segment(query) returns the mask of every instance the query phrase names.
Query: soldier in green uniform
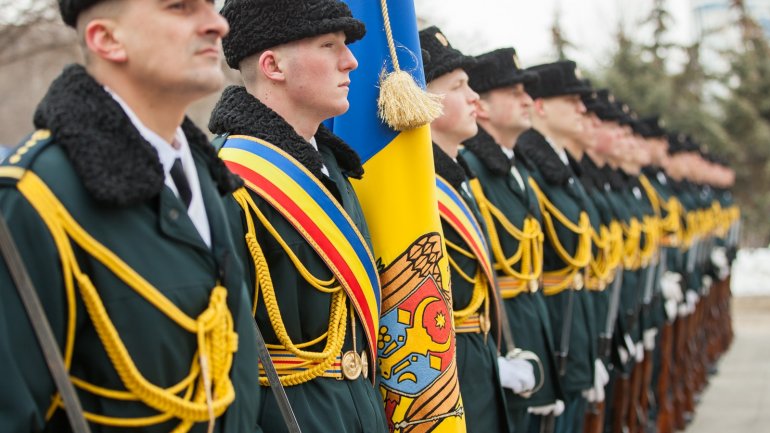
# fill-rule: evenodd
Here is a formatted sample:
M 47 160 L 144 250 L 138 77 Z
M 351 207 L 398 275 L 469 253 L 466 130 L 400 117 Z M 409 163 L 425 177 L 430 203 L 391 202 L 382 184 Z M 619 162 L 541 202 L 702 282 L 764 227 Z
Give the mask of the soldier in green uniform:
M 464 403 L 466 424 L 468 432 L 507 432 L 511 430 L 500 381 L 498 366 L 498 343 L 500 336 L 499 302 L 495 287 L 490 255 L 486 243 L 486 229 L 468 184 L 474 176 L 458 151 L 462 141 L 476 135 L 476 106 L 479 96 L 469 86 L 466 70 L 475 63 L 475 58 L 464 55 L 452 47 L 438 28 L 430 27 L 419 32 L 421 47 L 428 54 L 424 56 L 424 69 L 428 92 L 443 94 L 443 115 L 431 123 L 435 165 L 442 227 L 449 257 L 460 391 Z M 534 384 L 531 366 L 528 377 L 517 376 L 511 379 L 530 389 Z
M 478 134 L 464 143 L 466 149 L 460 154 L 478 178 L 481 188 L 473 191 L 488 230 L 503 305 L 506 310 L 507 322 L 515 347 L 537 355 L 529 360 L 515 359 L 507 362 L 510 369 L 527 371 L 527 366 L 518 366 L 521 362 L 532 363 L 536 385 L 536 389 L 523 389 L 514 383 L 504 387 L 508 409 L 512 415 L 516 432 L 540 432 L 542 415 L 529 414 L 529 407 L 540 414 L 556 407 L 557 400 L 562 398 L 555 362 L 555 349 L 553 345 L 551 323 L 539 283 L 542 267 L 542 243 L 541 214 L 538 200 L 529 182 L 529 169 L 522 158 L 514 157 L 516 140 L 520 134 L 531 127 L 530 112 L 532 100 L 523 85 L 537 79 L 537 75 L 521 70 L 514 48 L 502 48 L 476 57 L 477 64 L 469 70 L 469 85 L 480 94 L 477 112 Z
M 375 385 L 378 303 L 366 304 L 380 293 L 376 267 L 371 256 L 370 238 L 361 207 L 348 178 L 360 178 L 363 174 L 360 158 L 350 147 L 320 123 L 347 111 L 350 74 L 359 65 L 347 45 L 365 36 L 364 24 L 352 17 L 348 6 L 336 0 L 289 2 L 274 0 L 233 0 L 226 3 L 221 13 L 230 21 L 231 33 L 222 41 L 229 66 L 240 71 L 245 85 L 226 88 L 211 116 L 209 127 L 222 141 L 220 154 L 234 171 L 244 178 L 249 189 L 237 192 L 232 203 L 232 223 L 241 229 L 240 253 L 251 265 L 251 290 L 256 321 L 264 332 L 270 353 L 303 432 L 383 432 L 387 430 L 383 400 Z M 277 402 L 267 387 L 267 378 L 262 374 L 263 403 L 257 408 L 265 431 L 276 432 L 287 431 L 278 414 Z
M 0 165 L 0 211 L 8 223 L 33 282 L 92 431 L 193 432 L 239 432 L 259 430 L 256 410 L 259 405 L 256 338 L 243 267 L 236 257 L 222 197 L 242 185 L 217 157 L 205 135 L 183 114 L 190 103 L 218 90 L 223 83 L 219 43 L 229 27 L 210 2 L 194 0 L 179 4 L 146 0 L 63 0 L 58 3 L 65 23 L 78 30 L 87 66 L 69 65 L 53 83 L 34 113 L 36 131 Z M 0 430 L 4 432 L 71 431 L 64 409 L 5 263 L 0 260 L 0 367 L 5 377 L 0 395 Z
M 589 91 L 577 74 L 575 62 L 562 61 L 528 68 L 539 75 L 539 81 L 526 87 L 534 102 L 531 110 L 533 128 L 520 135 L 516 145 L 517 152 L 529 161 L 533 168 L 531 175 L 543 214 L 546 239 L 544 249 L 543 284 L 556 345 L 562 386 L 565 394 L 565 412 L 555 421 L 558 432 L 581 432 L 587 403 L 581 392 L 592 387 L 594 382 L 594 366 L 597 356 L 593 303 L 584 289 L 584 274 L 592 256 L 591 222 L 584 210 L 590 206 L 590 200 L 574 172 L 565 148 L 565 142 L 583 131 L 582 117 L 585 111 L 580 95 Z

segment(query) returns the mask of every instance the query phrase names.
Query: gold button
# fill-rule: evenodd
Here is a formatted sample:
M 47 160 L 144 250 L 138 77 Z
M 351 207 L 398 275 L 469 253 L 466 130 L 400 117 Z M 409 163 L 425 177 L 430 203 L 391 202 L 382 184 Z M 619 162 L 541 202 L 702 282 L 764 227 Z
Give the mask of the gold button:
M 583 275 L 579 272 L 577 272 L 574 276 L 573 288 L 578 291 L 583 289 L 584 285 Z

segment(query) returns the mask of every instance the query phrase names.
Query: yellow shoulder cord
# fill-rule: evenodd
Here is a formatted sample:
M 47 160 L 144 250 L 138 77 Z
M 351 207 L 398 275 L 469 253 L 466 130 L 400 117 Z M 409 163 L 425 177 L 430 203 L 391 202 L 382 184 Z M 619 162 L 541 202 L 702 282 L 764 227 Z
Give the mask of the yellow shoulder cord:
M 161 413 L 154 416 L 138 418 L 125 418 L 111 417 L 85 412 L 86 419 L 94 423 L 118 427 L 144 427 L 161 423 L 177 417 L 181 421 L 174 432 L 186 432 L 197 422 L 207 421 L 212 425 L 214 419 L 222 414 L 236 397 L 229 376 L 233 355 L 237 350 L 237 335 L 233 330 L 232 317 L 226 303 L 227 290 L 219 285 L 212 290 L 209 305 L 197 318 L 191 318 L 113 253 L 88 234 L 74 219 L 41 179 L 32 172 L 27 172 L 18 184 L 18 189 L 35 209 L 49 230 L 59 253 L 68 301 L 69 319 L 65 344 L 65 365 L 69 370 L 72 360 L 72 346 L 74 342 L 74 280 L 77 284 L 85 308 L 108 357 L 127 391 L 106 389 L 72 377 L 75 386 L 101 397 L 127 401 L 140 401 Z M 137 368 L 111 320 L 98 292 L 88 276 L 81 269 L 75 255 L 71 241 L 75 242 L 83 251 L 101 263 L 128 286 L 182 328 L 197 336 L 198 351 L 191 363 L 190 372 L 182 381 L 168 388 L 162 388 L 148 381 Z M 56 395 L 47 415 L 49 419 L 61 404 L 60 398 Z
M 670 197 L 667 202 L 661 202 L 661 209 L 667 213 L 661 220 L 661 229 L 668 240 L 667 246 L 675 247 L 680 244 L 682 236 L 682 229 L 680 207 L 681 205 L 675 197 Z
M 576 269 L 580 269 L 587 266 L 591 257 L 591 229 L 590 221 L 587 214 L 583 211 L 580 212 L 579 220 L 576 225 L 565 216 L 559 210 L 545 195 L 534 180 L 530 177 L 529 181 L 539 200 L 541 210 L 545 224 L 547 233 L 552 245 L 560 258 L 567 264 L 567 268 Z M 578 236 L 578 241 L 574 256 L 568 253 L 559 240 L 556 231 L 554 222 L 552 217 L 555 217 L 565 228 Z
M 616 220 L 612 220 L 609 227 L 611 242 L 610 254 L 607 262 L 608 262 L 607 266 L 611 273 L 610 279 L 614 278 L 615 273 L 619 270 L 622 272 L 622 269 L 619 269 L 623 264 L 624 251 L 625 247 L 622 225 Z
M 254 263 L 256 276 L 253 308 L 256 312 L 257 299 L 261 293 L 271 325 L 280 344 L 267 344 L 268 349 L 286 350 L 305 362 L 298 364 L 293 364 L 288 367 L 293 369 L 312 364 L 308 369 L 301 372 L 280 375 L 280 380 L 284 386 L 292 386 L 307 382 L 321 375 L 332 366 L 343 347 L 347 327 L 346 316 L 347 312 L 346 295 L 340 286 L 329 287 L 335 282 L 334 278 L 324 281 L 313 276 L 285 242 L 255 203 L 246 188 L 241 188 L 232 194 L 244 211 L 247 225 L 246 241 Z M 283 321 L 265 256 L 256 238 L 256 233 L 252 215 L 256 215 L 260 222 L 282 247 L 300 274 L 316 289 L 322 292 L 331 294 L 331 301 L 329 325 L 327 332 L 309 342 L 296 344 L 291 340 Z M 301 350 L 324 340 L 326 337 L 326 344 L 323 350 L 319 352 Z M 266 377 L 260 377 L 260 385 L 268 387 L 269 383 Z M 282 369 L 280 365 L 275 366 L 280 374 Z
M 640 253 L 641 265 L 644 266 L 648 265 L 650 261 L 657 251 L 659 243 L 659 223 L 658 218 L 647 215 L 643 217 L 642 229 L 641 229 L 644 236 L 644 246 L 640 246 Z
M 539 223 L 535 218 L 529 217 L 525 218 L 522 230 L 518 229 L 501 211 L 490 202 L 483 192 L 480 184 L 477 180 L 470 182 L 472 192 L 478 204 L 479 209 L 487 227 L 491 247 L 495 262 L 494 266 L 496 270 L 501 270 L 504 274 L 527 282 L 539 279 L 542 272 L 542 245 L 544 237 Z M 499 222 L 507 234 L 519 242 L 517 251 L 507 258 L 504 253 L 495 222 Z M 520 263 L 521 272 L 514 269 L 515 263 Z
M 634 217 L 632 217 L 628 224 L 622 223 L 625 242 L 623 263 L 625 268 L 629 270 L 637 270 L 640 265 L 640 253 L 641 231 L 641 227 L 638 220 Z
M 609 265 L 610 257 L 613 244 L 613 240 L 610 231 L 606 225 L 602 224 L 598 233 L 592 228 L 591 233 L 592 241 L 597 249 L 597 253 L 593 254 L 589 262 L 589 279 L 595 279 L 598 286 L 594 289 L 603 290 L 605 285 L 608 281 L 612 269 Z

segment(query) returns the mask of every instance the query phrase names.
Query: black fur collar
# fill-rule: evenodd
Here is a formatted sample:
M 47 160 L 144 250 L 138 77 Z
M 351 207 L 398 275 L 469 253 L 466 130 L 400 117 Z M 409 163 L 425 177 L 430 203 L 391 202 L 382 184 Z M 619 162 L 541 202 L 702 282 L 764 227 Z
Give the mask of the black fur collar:
M 459 191 L 463 182 L 474 177 L 475 177 L 461 155 L 458 154 L 456 162 L 437 145 L 433 144 L 434 167 L 437 175 L 441 176 L 452 186 Z
M 278 114 L 249 93 L 241 86 L 229 86 L 224 91 L 212 113 L 208 128 L 215 134 L 241 134 L 260 138 L 282 149 L 302 164 L 318 178 L 323 180 L 326 176 L 322 172 L 323 161 L 320 154 L 303 138 Z M 359 155 L 341 139 L 321 124 L 315 136 L 318 146 L 330 149 L 346 176 L 360 179 L 364 172 Z
M 477 135 L 474 137 L 464 142 L 465 148 L 474 153 L 485 166 L 494 174 L 500 176 L 505 176 L 511 171 L 511 161 L 491 135 L 479 125 Z
M 585 154 L 580 163 L 582 171 L 581 179 L 584 185 L 588 184 L 592 188 L 602 188 L 605 181 L 602 174 L 601 170 L 589 155 Z
M 606 165 L 607 173 L 607 177 L 609 181 L 611 188 L 616 191 L 622 191 L 626 189 L 627 185 L 626 181 L 620 169 L 613 169 Z
M 51 130 L 56 143 L 64 149 L 88 193 L 98 202 L 112 206 L 131 206 L 141 203 L 158 195 L 164 186 L 164 172 L 155 149 L 144 139 L 120 106 L 81 65 L 70 65 L 65 68 L 62 73 L 51 85 L 48 92 L 38 106 L 34 116 L 34 126 Z M 218 157 L 206 137 L 189 119 L 185 118 L 182 128 L 188 140 L 192 152 L 204 159 L 222 195 L 235 191 L 243 182 L 230 172 Z
M 565 165 L 542 134 L 536 130 L 531 128 L 523 133 L 517 141 L 516 147 L 516 151 L 527 159 L 531 166 L 536 167 L 543 177 L 546 182 L 553 185 L 565 185 L 573 174 L 569 167 Z

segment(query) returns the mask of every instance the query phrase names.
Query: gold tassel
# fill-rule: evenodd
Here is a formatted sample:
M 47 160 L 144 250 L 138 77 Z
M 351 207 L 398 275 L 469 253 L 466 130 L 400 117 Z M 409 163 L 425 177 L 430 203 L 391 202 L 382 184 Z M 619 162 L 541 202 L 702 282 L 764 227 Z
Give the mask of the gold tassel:
M 443 98 L 441 95 L 432 94 L 419 87 L 410 74 L 400 69 L 391 29 L 386 0 L 381 0 L 381 5 L 384 21 L 387 40 L 394 69 L 392 73 L 387 73 L 384 68 L 380 77 L 380 95 L 378 99 L 378 116 L 391 128 L 398 131 L 410 130 L 430 123 L 441 115 L 443 107 L 441 102 Z

